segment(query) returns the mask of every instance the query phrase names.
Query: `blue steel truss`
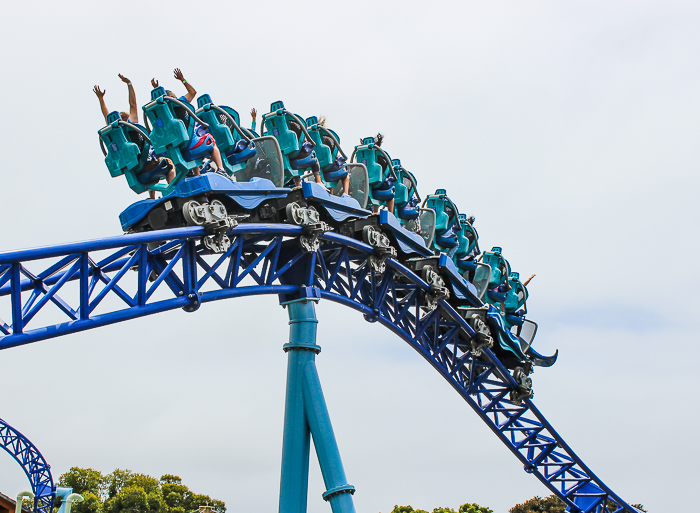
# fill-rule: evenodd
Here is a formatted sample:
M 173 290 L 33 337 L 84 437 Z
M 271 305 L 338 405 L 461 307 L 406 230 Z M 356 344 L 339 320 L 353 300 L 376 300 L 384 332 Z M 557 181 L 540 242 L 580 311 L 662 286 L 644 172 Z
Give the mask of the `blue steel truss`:
M 320 235 L 321 248 L 314 252 L 303 252 L 297 240 L 302 228 L 290 225 L 245 223 L 228 232 L 233 244 L 225 254 L 211 255 L 199 244 L 204 229 L 197 227 L 157 231 L 0 254 L 0 317 L 6 314 L 7 322 L 0 320 L 0 350 L 177 308 L 192 312 L 206 302 L 248 295 L 277 294 L 285 301 L 303 297 L 318 297 L 340 303 L 363 313 L 367 322 L 380 322 L 418 351 L 452 386 L 531 473 L 576 512 L 615 513 L 625 511 L 636 512 L 588 469 L 528 398 L 517 405 L 510 400 L 510 393 L 519 385 L 488 348 L 477 357 L 470 351 L 474 331 L 450 304 L 441 299 L 433 310 L 426 307 L 425 295 L 430 285 L 395 259 L 387 259 L 385 272 L 377 274 L 371 260 L 376 259 L 372 246 L 331 232 Z
M 55 497 L 55 491 L 49 465 L 37 448 L 33 445 L 31 441 L 0 418 L 0 445 L 18 462 L 25 472 L 31 484 L 32 490 L 35 496 L 34 501 L 34 510 L 40 513 L 51 513 Z

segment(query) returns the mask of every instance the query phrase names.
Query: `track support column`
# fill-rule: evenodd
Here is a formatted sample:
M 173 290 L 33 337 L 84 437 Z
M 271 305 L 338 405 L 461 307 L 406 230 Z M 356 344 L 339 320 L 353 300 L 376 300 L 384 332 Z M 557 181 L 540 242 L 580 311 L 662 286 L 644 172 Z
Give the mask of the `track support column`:
M 307 506 L 310 441 L 312 435 L 327 491 L 322 495 L 330 503 L 333 513 L 355 513 L 352 497 L 355 488 L 348 485 L 315 364 L 315 357 L 322 349 L 316 344 L 317 322 L 313 300 L 303 299 L 285 303 L 288 309 L 290 329 L 289 343 L 283 346 L 288 355 L 288 367 L 283 439 L 279 513 L 306 513 Z

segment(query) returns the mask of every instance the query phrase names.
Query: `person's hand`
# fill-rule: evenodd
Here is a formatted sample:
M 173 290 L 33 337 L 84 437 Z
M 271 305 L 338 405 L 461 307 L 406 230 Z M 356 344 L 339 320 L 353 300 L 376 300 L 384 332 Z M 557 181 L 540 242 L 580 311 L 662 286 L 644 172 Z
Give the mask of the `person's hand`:
M 131 85 L 131 81 L 127 78 L 121 74 L 118 74 L 118 76 L 122 81 L 123 82 L 127 84 L 127 85 Z
M 252 108 L 250 113 L 253 121 L 257 120 L 256 119 L 257 112 L 255 108 Z
M 102 99 L 106 92 L 106 90 L 100 90 L 99 86 L 97 85 L 95 85 L 93 89 L 93 91 L 99 99 Z
M 186 81 L 183 74 L 179 68 L 175 68 L 174 71 L 174 78 L 182 82 Z
M 154 78 L 152 78 L 151 83 L 153 89 L 154 89 L 160 86 L 159 85 L 158 81 Z

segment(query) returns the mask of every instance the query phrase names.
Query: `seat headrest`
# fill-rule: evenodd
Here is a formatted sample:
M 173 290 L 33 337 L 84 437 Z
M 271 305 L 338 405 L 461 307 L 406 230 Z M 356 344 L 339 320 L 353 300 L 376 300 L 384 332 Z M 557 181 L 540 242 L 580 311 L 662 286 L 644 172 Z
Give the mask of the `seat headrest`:
M 165 96 L 165 91 L 164 87 L 160 86 L 152 90 L 151 95 L 151 100 L 155 100 L 160 97 Z
M 209 94 L 202 94 L 197 100 L 197 102 L 198 108 L 202 108 L 204 106 L 208 104 L 212 104 L 213 103 L 211 99 Z
M 283 101 L 279 100 L 281 101 L 276 101 L 271 104 L 270 111 L 273 112 L 274 112 L 280 109 L 285 109 Z
M 113 111 L 108 114 L 107 119 L 107 124 L 111 124 L 121 119 L 120 113 L 117 111 Z

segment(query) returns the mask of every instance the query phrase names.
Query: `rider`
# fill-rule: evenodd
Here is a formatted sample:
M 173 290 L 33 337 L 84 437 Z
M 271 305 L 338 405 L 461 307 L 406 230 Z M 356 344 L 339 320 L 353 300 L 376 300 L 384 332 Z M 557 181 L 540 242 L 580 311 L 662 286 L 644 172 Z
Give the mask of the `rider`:
M 127 84 L 129 96 L 129 101 L 130 109 L 129 114 L 121 110 L 120 115 L 123 121 L 127 121 L 131 123 L 138 123 L 138 109 L 136 101 L 134 89 L 130 80 L 119 73 L 118 76 L 123 82 Z M 97 96 L 100 103 L 101 110 L 106 122 L 109 112 L 104 100 L 104 96 L 107 90 L 100 90 L 99 86 L 95 84 L 93 90 Z
M 146 163 L 144 167 L 144 172 L 148 172 L 158 165 L 162 165 L 165 169 L 169 169 L 165 177 L 168 184 L 175 178 L 176 174 L 172 162 L 168 159 L 155 155 L 151 146 L 149 150 Z M 127 84 L 130 109 L 129 113 L 121 111 L 120 116 L 123 121 L 135 124 L 138 124 L 138 108 L 134 89 L 131 81 L 120 73 L 118 76 L 123 82 Z M 101 90 L 99 86 L 95 85 L 93 89 L 100 103 L 101 110 L 106 122 L 109 111 L 104 100 L 105 90 Z M 129 130 L 128 134 L 130 138 L 134 139 L 133 142 L 142 147 L 144 142 L 142 137 L 136 132 Z M 150 199 L 155 199 L 155 191 L 149 191 L 149 195 Z
M 170 90 L 166 90 L 166 95 L 188 103 L 192 102 L 196 95 L 196 91 L 192 85 L 185 79 L 183 74 L 179 68 L 175 68 L 174 73 L 174 78 L 182 82 L 187 91 L 186 95 L 178 97 Z M 191 146 L 196 146 L 206 137 L 211 137 L 207 128 L 195 122 L 191 142 Z M 211 154 L 213 163 L 216 165 L 217 169 L 224 169 L 220 151 L 215 141 L 213 145 L 213 150 Z M 190 116 L 185 109 L 179 106 L 174 106 L 175 115 L 185 123 L 185 128 L 189 128 Z M 154 89 L 160 86 L 158 82 L 154 77 L 150 82 Z M 200 175 L 200 167 L 197 167 L 192 170 L 195 176 Z

